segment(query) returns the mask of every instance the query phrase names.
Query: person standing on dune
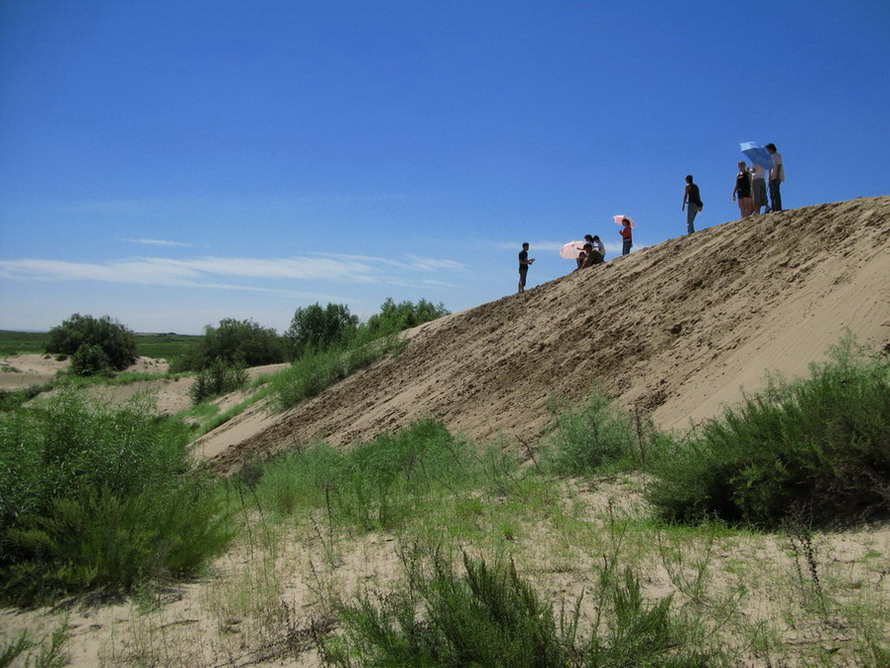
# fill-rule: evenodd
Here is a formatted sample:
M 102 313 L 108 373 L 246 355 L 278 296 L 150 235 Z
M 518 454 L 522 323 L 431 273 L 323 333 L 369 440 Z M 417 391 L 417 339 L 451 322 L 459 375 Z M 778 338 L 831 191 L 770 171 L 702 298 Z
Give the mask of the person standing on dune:
M 528 242 L 524 242 L 518 256 L 519 262 L 519 279 L 518 292 L 521 293 L 525 291 L 526 280 L 529 267 L 534 262 L 534 258 L 529 259 L 528 254 L 530 246 Z
M 732 194 L 732 200 L 737 200 L 742 219 L 753 214 L 754 208 L 752 175 L 748 169 L 746 162 L 740 161 L 738 164 L 739 171 L 736 176 L 735 185 Z
M 687 233 L 691 235 L 694 231 L 694 220 L 696 216 L 703 208 L 700 192 L 698 185 L 694 184 L 692 174 L 685 177 L 686 184 L 681 211 L 687 210 Z
M 769 171 L 769 185 L 770 207 L 768 211 L 777 212 L 783 210 L 780 188 L 780 184 L 785 180 L 784 166 L 782 156 L 777 150 L 775 144 L 769 143 L 765 147 L 772 157 L 772 164 Z

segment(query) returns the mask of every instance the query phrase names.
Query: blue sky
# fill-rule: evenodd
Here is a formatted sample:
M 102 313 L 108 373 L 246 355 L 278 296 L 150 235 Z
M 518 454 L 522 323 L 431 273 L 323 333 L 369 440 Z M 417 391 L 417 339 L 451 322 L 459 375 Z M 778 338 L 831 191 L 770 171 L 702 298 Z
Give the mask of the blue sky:
M 174 0 L 1 0 L 0 22 L 0 329 L 46 330 L 75 312 L 111 316 L 136 331 L 196 332 L 229 316 L 284 330 L 298 306 L 336 301 L 364 318 L 386 299 L 441 302 L 456 312 L 515 292 L 518 245 L 529 240 L 536 262 L 529 275 L 530 286 L 567 274 L 573 263 L 558 258 L 559 245 L 592 232 L 607 240 L 610 259 L 621 249 L 613 214 L 634 216 L 636 249 L 685 233 L 685 216 L 680 210 L 685 174 L 694 173 L 705 203 L 699 229 L 739 218 L 731 197 L 740 141 L 775 142 L 788 170 L 782 194 L 786 208 L 889 193 L 890 4 L 884 0 L 841 2 L 584 2 L 578 1 Z

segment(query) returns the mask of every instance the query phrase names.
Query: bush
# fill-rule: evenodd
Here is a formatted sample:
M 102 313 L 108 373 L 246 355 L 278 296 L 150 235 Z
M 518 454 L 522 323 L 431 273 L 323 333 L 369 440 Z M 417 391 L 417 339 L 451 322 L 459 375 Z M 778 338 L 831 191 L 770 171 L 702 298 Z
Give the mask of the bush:
M 98 368 L 100 372 L 108 368 L 119 371 L 125 369 L 137 359 L 137 349 L 135 336 L 128 328 L 111 320 L 108 315 L 97 319 L 89 315 L 73 314 L 68 320 L 50 330 L 45 347 L 46 352 L 71 356 L 77 354 L 81 357 L 81 375 L 89 375 L 83 372 Z M 101 350 L 101 355 L 96 349 Z M 103 366 L 107 360 L 107 366 Z
M 20 604 L 88 588 L 129 589 L 142 577 L 191 573 L 223 547 L 230 537 L 227 521 L 209 483 L 193 472 L 188 452 L 188 428 L 179 421 L 159 421 L 147 400 L 132 402 L 121 408 L 109 408 L 90 403 L 78 393 L 70 390 L 62 392 L 45 410 L 18 411 L 0 417 L 0 597 Z
M 282 341 L 273 328 L 264 328 L 250 320 L 240 321 L 228 318 L 221 320 L 217 328 L 207 324 L 203 336 L 187 347 L 185 353 L 171 361 L 171 371 L 177 372 L 190 370 L 197 371 L 209 367 L 217 360 L 222 360 L 232 366 L 258 366 L 283 362 L 285 358 Z
M 443 304 L 434 305 L 424 299 L 420 299 L 416 305 L 409 301 L 396 304 L 392 298 L 387 298 L 381 307 L 379 314 L 372 315 L 368 320 L 367 325 L 369 331 L 375 336 L 379 336 L 396 333 L 401 331 L 436 319 L 442 316 L 450 314 Z
M 347 305 L 329 303 L 323 308 L 317 303 L 311 306 L 297 309 L 285 336 L 292 359 L 298 359 L 306 352 L 312 350 L 322 351 L 330 347 L 348 340 L 356 331 L 358 324 L 358 317 L 350 314 Z
M 385 355 L 395 353 L 401 349 L 402 343 L 393 337 L 366 343 L 359 337 L 354 337 L 347 343 L 332 346 L 325 349 L 308 349 L 287 369 L 275 375 L 272 379 L 272 387 L 276 397 L 276 406 L 280 411 L 290 408 L 307 399 L 316 396 L 329 386 L 359 370 L 370 365 Z
M 588 640 L 578 634 L 579 606 L 575 607 L 574 615 L 562 613 L 558 624 L 551 604 L 541 600 L 531 586 L 518 575 L 512 562 L 489 567 L 483 559 L 475 560 L 463 554 L 464 574 L 460 575 L 440 556 L 433 557 L 428 568 L 409 562 L 407 586 L 376 598 L 366 595 L 356 605 L 340 604 L 340 613 L 345 633 L 339 642 L 328 642 L 325 648 L 326 661 L 345 667 L 371 665 L 404 666 L 509 666 L 524 667 L 599 666 L 673 666 L 677 668 L 719 665 L 719 655 L 701 646 L 702 638 L 695 623 L 683 621 L 672 613 L 670 596 L 650 606 L 644 601 L 637 578 L 629 568 L 621 579 L 604 573 L 598 590 L 596 626 Z
M 650 499 L 669 520 L 696 522 L 706 515 L 770 528 L 779 526 L 790 513 L 818 522 L 842 522 L 871 515 L 887 515 L 890 504 L 890 357 L 870 355 L 848 339 L 832 351 L 829 363 L 811 366 L 811 379 L 790 382 L 773 377 L 764 393 L 748 398 L 740 408 L 727 410 L 722 420 L 706 423 L 699 432 L 673 445 L 657 462 L 654 470 L 659 479 L 650 489 Z
M 542 450 L 542 461 L 549 470 L 562 475 L 585 475 L 609 468 L 623 468 L 642 467 L 646 457 L 646 452 L 655 438 L 655 432 L 650 423 L 617 410 L 601 393 L 594 391 L 584 405 L 578 407 L 560 403 L 553 408 L 557 412 L 555 428 L 545 440 Z
M 259 474 L 255 473 L 257 497 L 262 505 L 284 515 L 324 508 L 330 522 L 355 526 L 363 530 L 394 528 L 416 513 L 420 499 L 446 489 L 464 489 L 480 480 L 481 476 L 469 463 L 472 459 L 470 445 L 452 436 L 442 424 L 425 419 L 392 435 L 382 436 L 347 451 L 337 450 L 325 444 L 318 444 L 263 465 Z
M 107 373 L 112 370 L 112 364 L 110 359 L 101 347 L 97 345 L 84 344 L 75 352 L 71 359 L 70 372 L 75 375 L 82 376 L 92 376 Z
M 221 359 L 217 359 L 209 366 L 201 370 L 197 375 L 194 383 L 188 392 L 196 405 L 206 399 L 235 391 L 244 387 L 248 379 L 247 372 L 243 367 L 230 365 Z

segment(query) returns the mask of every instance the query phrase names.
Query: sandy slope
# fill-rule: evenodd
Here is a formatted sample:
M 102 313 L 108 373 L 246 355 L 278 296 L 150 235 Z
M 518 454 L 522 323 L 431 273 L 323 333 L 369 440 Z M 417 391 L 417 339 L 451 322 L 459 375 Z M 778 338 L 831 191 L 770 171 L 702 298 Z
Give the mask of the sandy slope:
M 730 223 L 678 238 L 514 295 L 424 325 L 411 332 L 409 345 L 397 358 L 384 360 L 329 389 L 322 395 L 273 420 L 257 410 L 226 426 L 228 436 L 209 434 L 201 445 L 220 470 L 229 470 L 246 456 L 278 450 L 317 438 L 341 445 L 393 430 L 428 415 L 476 439 L 534 437 L 548 422 L 548 398 L 556 396 L 582 400 L 595 382 L 620 403 L 649 411 L 663 428 L 681 428 L 719 413 L 721 406 L 760 386 L 767 369 L 799 376 L 848 330 L 873 349 L 890 345 L 890 196 L 814 206 Z

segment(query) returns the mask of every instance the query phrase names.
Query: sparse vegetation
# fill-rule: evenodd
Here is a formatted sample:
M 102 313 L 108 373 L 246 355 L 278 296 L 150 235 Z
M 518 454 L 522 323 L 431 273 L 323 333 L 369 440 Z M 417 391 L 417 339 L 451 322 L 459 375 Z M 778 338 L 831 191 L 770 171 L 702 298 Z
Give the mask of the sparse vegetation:
M 65 593 L 95 589 L 127 591 L 140 582 L 154 578 L 193 573 L 226 545 L 231 533 L 219 499 L 208 479 L 192 470 L 187 453 L 187 429 L 179 422 L 157 420 L 147 403 L 133 402 L 121 408 L 104 408 L 90 403 L 74 391 L 65 391 L 44 410 L 18 411 L 0 418 L 0 594 L 5 601 L 30 604 Z
M 749 397 L 740 408 L 727 410 L 723 418 L 705 424 L 698 432 L 667 446 L 653 468 L 656 478 L 649 499 L 672 521 L 697 522 L 707 515 L 767 528 L 778 528 L 790 513 L 821 523 L 837 523 L 875 516 L 887 516 L 890 502 L 890 357 L 866 353 L 848 339 L 833 350 L 830 362 L 811 366 L 811 379 L 788 381 L 774 377 L 765 392 Z
M 198 404 L 207 399 L 232 392 L 243 388 L 246 384 L 248 379 L 246 370 L 243 366 L 231 364 L 222 359 L 217 359 L 208 366 L 199 371 L 195 378 L 195 382 L 191 387 L 189 393 L 194 403 Z

